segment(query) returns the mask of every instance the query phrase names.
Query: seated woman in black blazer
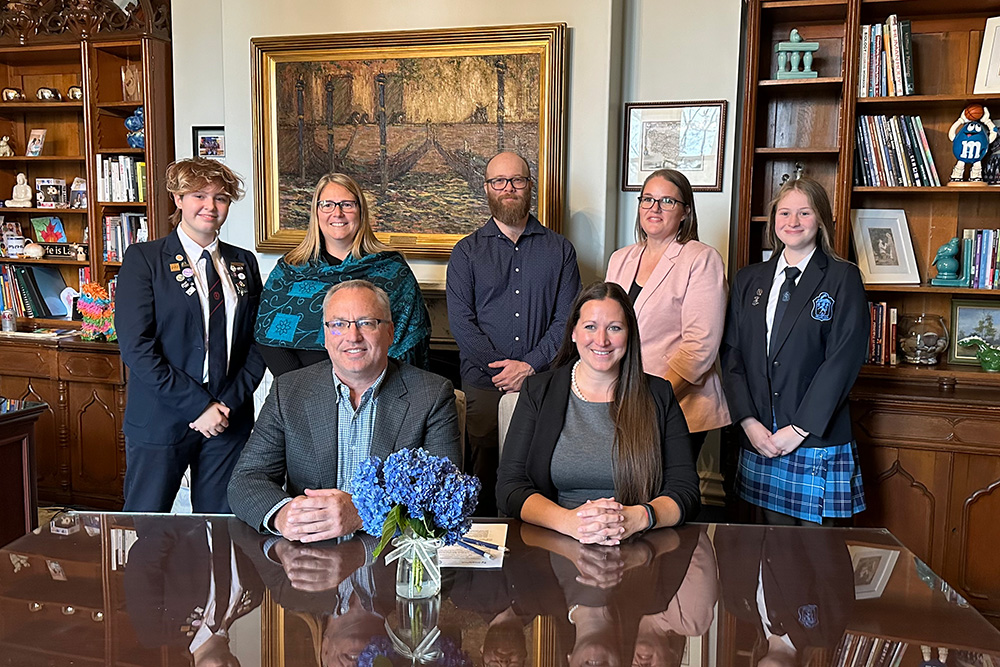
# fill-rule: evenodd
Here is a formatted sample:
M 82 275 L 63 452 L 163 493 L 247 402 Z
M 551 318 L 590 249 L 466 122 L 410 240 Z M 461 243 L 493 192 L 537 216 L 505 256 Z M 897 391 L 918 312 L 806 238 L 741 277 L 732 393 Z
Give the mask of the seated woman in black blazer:
M 699 480 L 692 459 L 688 427 L 668 381 L 643 373 L 636 315 L 626 294 L 617 284 L 598 282 L 586 287 L 577 298 L 552 370 L 525 379 L 509 428 L 498 473 L 497 500 L 501 513 L 563 533 L 585 543 L 612 545 L 649 528 L 676 525 L 694 517 L 700 508 Z

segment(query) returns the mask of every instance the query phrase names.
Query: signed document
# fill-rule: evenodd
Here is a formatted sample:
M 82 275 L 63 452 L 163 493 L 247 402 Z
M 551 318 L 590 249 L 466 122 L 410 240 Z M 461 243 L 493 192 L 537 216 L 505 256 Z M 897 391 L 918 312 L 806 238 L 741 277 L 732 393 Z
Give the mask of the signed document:
M 441 568 L 501 568 L 503 563 L 503 550 L 498 548 L 491 548 L 478 543 L 486 543 L 501 547 L 505 546 L 508 525 L 504 523 L 474 523 L 464 539 L 476 540 L 469 545 L 474 549 L 485 552 L 488 556 L 479 555 L 472 550 L 458 544 L 444 547 L 438 550 Z

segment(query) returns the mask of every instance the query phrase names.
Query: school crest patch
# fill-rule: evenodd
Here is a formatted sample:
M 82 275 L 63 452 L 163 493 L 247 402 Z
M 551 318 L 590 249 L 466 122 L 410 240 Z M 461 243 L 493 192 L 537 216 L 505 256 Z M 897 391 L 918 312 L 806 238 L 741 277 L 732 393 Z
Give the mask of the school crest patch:
M 812 318 L 818 321 L 823 322 L 830 321 L 832 317 L 835 301 L 828 293 L 824 291 L 814 298 L 812 302 L 813 306 L 811 314 Z
M 818 608 L 816 604 L 806 604 L 808 605 L 803 605 L 798 608 L 798 619 L 800 624 L 807 629 L 813 629 L 819 625 Z

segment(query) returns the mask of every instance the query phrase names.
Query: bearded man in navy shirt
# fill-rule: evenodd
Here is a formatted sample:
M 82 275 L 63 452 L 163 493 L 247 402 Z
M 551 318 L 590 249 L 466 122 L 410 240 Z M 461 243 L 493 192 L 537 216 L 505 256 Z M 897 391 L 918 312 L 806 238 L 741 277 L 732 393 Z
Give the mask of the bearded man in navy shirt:
M 499 455 L 497 410 L 502 394 L 519 391 L 525 377 L 547 369 L 558 349 L 573 302 L 581 284 L 575 249 L 566 238 L 542 225 L 530 211 L 532 183 L 528 162 L 516 153 L 504 152 L 495 156 L 486 167 L 484 189 L 492 216 L 480 229 L 461 240 L 452 251 L 447 271 L 447 299 L 450 328 L 460 351 L 462 385 L 467 397 L 467 470 L 479 477 L 483 486 L 476 515 L 483 516 L 496 515 L 495 487 Z

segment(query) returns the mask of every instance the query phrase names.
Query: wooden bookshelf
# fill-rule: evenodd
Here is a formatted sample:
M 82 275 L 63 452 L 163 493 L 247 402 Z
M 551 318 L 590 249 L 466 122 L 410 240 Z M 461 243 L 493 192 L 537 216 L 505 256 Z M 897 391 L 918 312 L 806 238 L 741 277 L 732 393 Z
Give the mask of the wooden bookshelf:
M 162 187 L 165 170 L 174 157 L 169 0 L 141 0 L 122 10 L 112 3 L 69 3 L 54 9 L 47 3 L 21 3 L 0 14 L 0 87 L 20 88 L 27 99 L 0 103 L 0 135 L 9 135 L 15 157 L 0 158 L 0 200 L 9 198 L 18 173 L 24 173 L 34 193 L 36 177 L 65 179 L 68 190 L 76 177 L 87 183 L 86 209 L 4 208 L 0 211 L 6 222 L 18 222 L 27 240 L 37 240 L 30 218 L 55 215 L 62 220 L 68 242 L 89 245 L 88 260 L 53 258 L 38 260 L 0 258 L 0 267 L 46 266 L 58 268 L 67 285 L 79 291 L 81 270 L 88 269 L 91 281 L 106 284 L 116 276 L 120 262 L 104 262 L 104 215 L 130 211 L 147 213 L 150 239 L 169 233 L 172 202 Z M 116 344 L 89 342 L 73 338 L 4 340 L 0 348 L 0 395 L 45 401 L 49 406 L 38 422 L 37 456 L 38 490 L 42 502 L 120 510 L 125 462 L 121 430 L 125 401 L 125 374 Z M 126 155 L 146 163 L 149 187 L 145 202 L 98 203 L 96 155 Z M 124 120 L 140 106 L 144 107 L 145 149 L 129 148 Z M 18 317 L 18 329 L 79 328 L 81 323 L 62 319 Z M 56 88 L 65 97 L 70 86 L 80 86 L 83 100 L 36 101 L 34 91 L 43 86 Z M 24 157 L 27 138 L 35 128 L 47 130 L 42 152 L 39 157 Z M 126 96 L 122 75 L 124 67 L 137 74 L 138 86 Z
M 876 187 L 855 185 L 856 117 L 866 115 L 920 115 L 941 183 L 947 183 L 954 162 L 947 131 L 969 101 L 981 102 L 1000 118 L 1000 94 L 973 94 L 983 32 L 987 17 L 1000 15 L 1000 0 L 848 0 L 844 2 L 749 0 L 747 8 L 737 204 L 729 265 L 730 275 L 763 257 L 768 204 L 785 174 L 794 175 L 797 162 L 830 192 L 834 215 L 834 244 L 838 254 L 854 260 L 850 212 L 855 209 L 905 209 L 921 281 L 919 285 L 866 285 L 872 301 L 883 301 L 902 313 L 925 312 L 941 315 L 953 336 L 951 299 L 986 299 L 1000 304 L 1000 290 L 935 287 L 928 282 L 936 273 L 932 265 L 938 247 L 967 230 L 1000 228 L 1000 187 Z M 996 578 L 990 538 L 996 531 L 995 518 L 1000 511 L 1000 377 L 974 366 L 948 364 L 947 355 L 935 366 L 865 366 L 851 398 L 869 508 L 857 518 L 859 524 L 885 526 L 960 590 L 981 611 L 1000 625 L 1000 581 Z M 862 25 L 885 23 L 891 13 L 911 21 L 915 95 L 895 97 L 858 96 Z M 787 40 L 791 28 L 820 47 L 812 63 L 817 79 L 775 81 L 775 43 Z

